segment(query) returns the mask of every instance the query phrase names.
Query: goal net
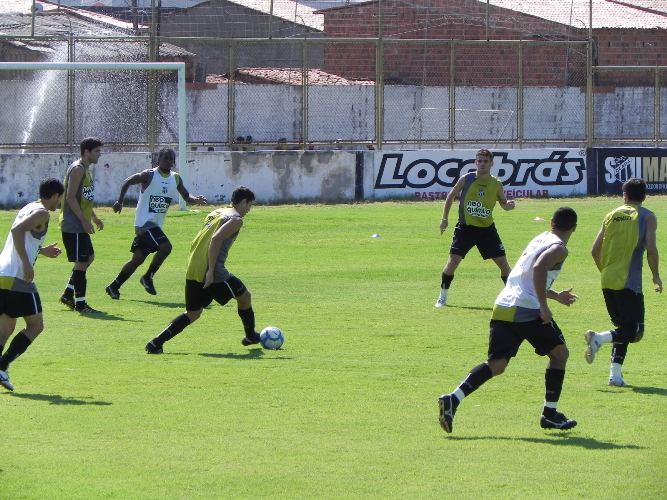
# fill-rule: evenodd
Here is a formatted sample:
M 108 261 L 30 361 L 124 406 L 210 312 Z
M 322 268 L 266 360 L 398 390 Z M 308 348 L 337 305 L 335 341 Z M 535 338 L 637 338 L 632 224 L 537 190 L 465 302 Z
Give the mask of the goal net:
M 177 168 L 185 181 L 187 177 L 186 148 L 187 106 L 185 88 L 185 63 L 145 63 L 109 62 L 99 63 L 77 62 L 0 62 L 0 102 L 9 103 L 0 114 L 0 152 L 78 152 L 78 144 L 84 137 L 97 136 L 105 143 L 105 151 L 154 151 L 162 147 L 173 147 L 177 152 Z

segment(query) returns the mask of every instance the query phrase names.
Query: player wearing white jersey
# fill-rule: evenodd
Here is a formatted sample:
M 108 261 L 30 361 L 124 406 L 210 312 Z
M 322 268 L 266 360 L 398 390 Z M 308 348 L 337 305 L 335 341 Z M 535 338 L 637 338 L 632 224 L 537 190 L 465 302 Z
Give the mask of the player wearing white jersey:
M 135 230 L 136 236 L 131 246 L 132 257 L 124 266 L 114 281 L 106 287 L 107 294 L 113 299 L 119 299 L 121 287 L 152 252 L 155 254 L 147 271 L 140 279 L 140 283 L 149 294 L 157 295 L 153 282 L 153 277 L 172 250 L 172 245 L 162 229 L 166 214 L 171 204 L 180 194 L 186 202 L 206 204 L 207 200 L 204 196 L 192 196 L 184 186 L 180 175 L 172 170 L 175 160 L 175 151 L 164 147 L 159 153 L 157 167 L 137 173 L 127 178 L 122 185 L 118 200 L 113 204 L 113 210 L 117 213 L 121 212 L 125 195 L 131 185 L 141 184 L 141 191 L 135 215 Z
M 57 257 L 62 251 L 54 244 L 42 247 L 47 231 L 51 212 L 55 211 L 65 190 L 63 185 L 58 179 L 48 178 L 41 182 L 39 190 L 40 201 L 31 202 L 19 211 L 12 225 L 3 250 L 0 256 L 0 355 L 0 384 L 10 391 L 14 389 L 7 372 L 9 365 L 22 354 L 43 330 L 42 308 L 40 298 L 34 280 L 34 264 L 39 254 L 49 257 Z M 13 332 L 18 317 L 24 318 L 27 327 L 14 337 L 6 352 L 2 353 L 4 346 Z
M 538 355 L 550 357 L 545 374 L 545 401 L 540 423 L 541 427 L 567 430 L 578 424 L 556 410 L 564 379 L 566 362 L 569 354 L 562 333 L 553 319 L 547 300 L 549 298 L 567 306 L 575 302 L 577 297 L 568 289 L 556 293 L 551 287 L 568 255 L 566 244 L 576 228 L 577 216 L 573 208 L 563 207 L 556 210 L 551 221 L 551 231 L 540 234 L 531 241 L 510 273 L 505 286 L 496 299 L 490 324 L 490 335 L 487 361 L 473 368 L 456 390 L 439 398 L 439 421 L 442 428 L 448 433 L 452 432 L 453 417 L 461 401 L 494 376 L 502 374 L 524 340 L 528 340 Z

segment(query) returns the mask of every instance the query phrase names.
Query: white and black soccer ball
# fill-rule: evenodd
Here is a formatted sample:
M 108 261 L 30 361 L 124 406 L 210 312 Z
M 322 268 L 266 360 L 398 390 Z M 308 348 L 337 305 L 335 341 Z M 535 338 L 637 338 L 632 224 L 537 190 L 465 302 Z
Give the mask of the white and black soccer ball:
M 282 331 L 278 328 L 274 326 L 268 326 L 262 330 L 260 334 L 260 342 L 263 348 L 272 350 L 279 349 L 283 345 L 284 341 L 284 336 Z

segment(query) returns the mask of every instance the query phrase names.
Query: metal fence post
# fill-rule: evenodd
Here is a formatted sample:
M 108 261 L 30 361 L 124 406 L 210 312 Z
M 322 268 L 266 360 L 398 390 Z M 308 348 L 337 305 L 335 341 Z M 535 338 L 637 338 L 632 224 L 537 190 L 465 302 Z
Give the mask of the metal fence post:
M 517 140 L 521 150 L 523 146 L 524 130 L 524 97 L 523 93 L 524 89 L 523 72 L 523 41 L 519 41 L 518 46 L 518 73 L 517 96 L 517 115 L 516 119 L 517 125 Z
M 235 139 L 235 60 L 235 50 L 236 46 L 234 43 L 230 43 L 228 50 L 228 70 L 229 74 L 228 85 L 227 115 L 228 133 L 228 143 L 231 150 Z
M 449 137 L 451 149 L 454 149 L 456 120 L 455 117 L 455 109 L 456 93 L 454 72 L 455 70 L 455 41 L 451 40 L 449 43 L 450 47 L 450 60 L 449 83 Z
M 309 86 L 308 78 L 309 74 L 307 39 L 304 37 L 302 51 L 302 78 L 301 121 L 301 141 L 302 147 L 305 151 L 307 149 L 308 133 L 308 113 L 309 100 L 308 96 Z
M 383 125 L 384 111 L 384 80 L 383 75 L 384 71 L 383 60 L 384 56 L 383 45 L 383 40 L 380 36 L 376 41 L 376 71 L 375 94 L 375 102 L 376 106 L 375 121 L 376 149 L 380 150 L 383 146 L 384 129 Z
M 75 83 L 76 79 L 75 71 L 71 70 L 67 72 L 67 98 L 66 121 L 66 142 L 68 147 L 73 147 L 75 143 Z M 75 62 L 76 58 L 75 45 L 75 39 L 73 33 L 70 32 L 68 36 L 68 51 L 67 62 Z

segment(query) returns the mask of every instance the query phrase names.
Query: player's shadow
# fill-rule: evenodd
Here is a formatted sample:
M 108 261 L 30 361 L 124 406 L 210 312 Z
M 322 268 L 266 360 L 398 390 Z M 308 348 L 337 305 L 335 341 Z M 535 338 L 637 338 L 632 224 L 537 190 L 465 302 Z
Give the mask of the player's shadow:
M 228 359 L 258 359 L 264 356 L 264 352 L 263 349 L 258 348 L 254 349 L 251 349 L 246 352 L 242 353 L 199 353 L 200 356 L 215 358 Z
M 445 307 L 450 308 L 457 308 L 469 310 L 487 311 L 491 311 L 494 309 L 490 307 L 472 306 L 452 305 L 448 305 Z
M 545 444 L 559 446 L 567 446 L 580 447 L 585 449 L 598 450 L 629 449 L 644 449 L 643 446 L 632 444 L 620 444 L 598 440 L 593 438 L 589 438 L 574 436 L 564 433 L 565 434 L 556 435 L 552 438 L 505 437 L 501 436 L 476 437 L 450 436 L 446 439 L 467 441 L 468 440 L 493 440 L 510 441 L 514 442 L 521 441 L 538 444 Z
M 598 392 L 612 393 L 616 394 L 625 390 L 629 389 L 636 393 L 652 395 L 667 396 L 667 389 L 663 388 L 656 387 L 640 386 L 634 386 L 629 384 L 623 387 L 613 388 L 598 389 Z
M 133 299 L 132 302 L 142 303 L 168 308 L 175 308 L 185 310 L 185 306 L 184 302 L 165 302 L 149 300 L 141 300 Z
M 94 400 L 91 398 L 82 398 L 66 397 L 55 394 L 42 394 L 20 393 L 11 392 L 10 395 L 16 398 L 28 399 L 38 401 L 44 401 L 54 405 L 87 405 L 108 406 L 113 403 L 110 402 Z
M 128 319 L 127 317 L 119 316 L 105 312 L 100 311 L 99 313 L 93 314 L 83 314 L 82 316 L 89 319 L 107 321 L 116 321 L 137 322 L 141 322 L 141 320 L 133 319 Z

